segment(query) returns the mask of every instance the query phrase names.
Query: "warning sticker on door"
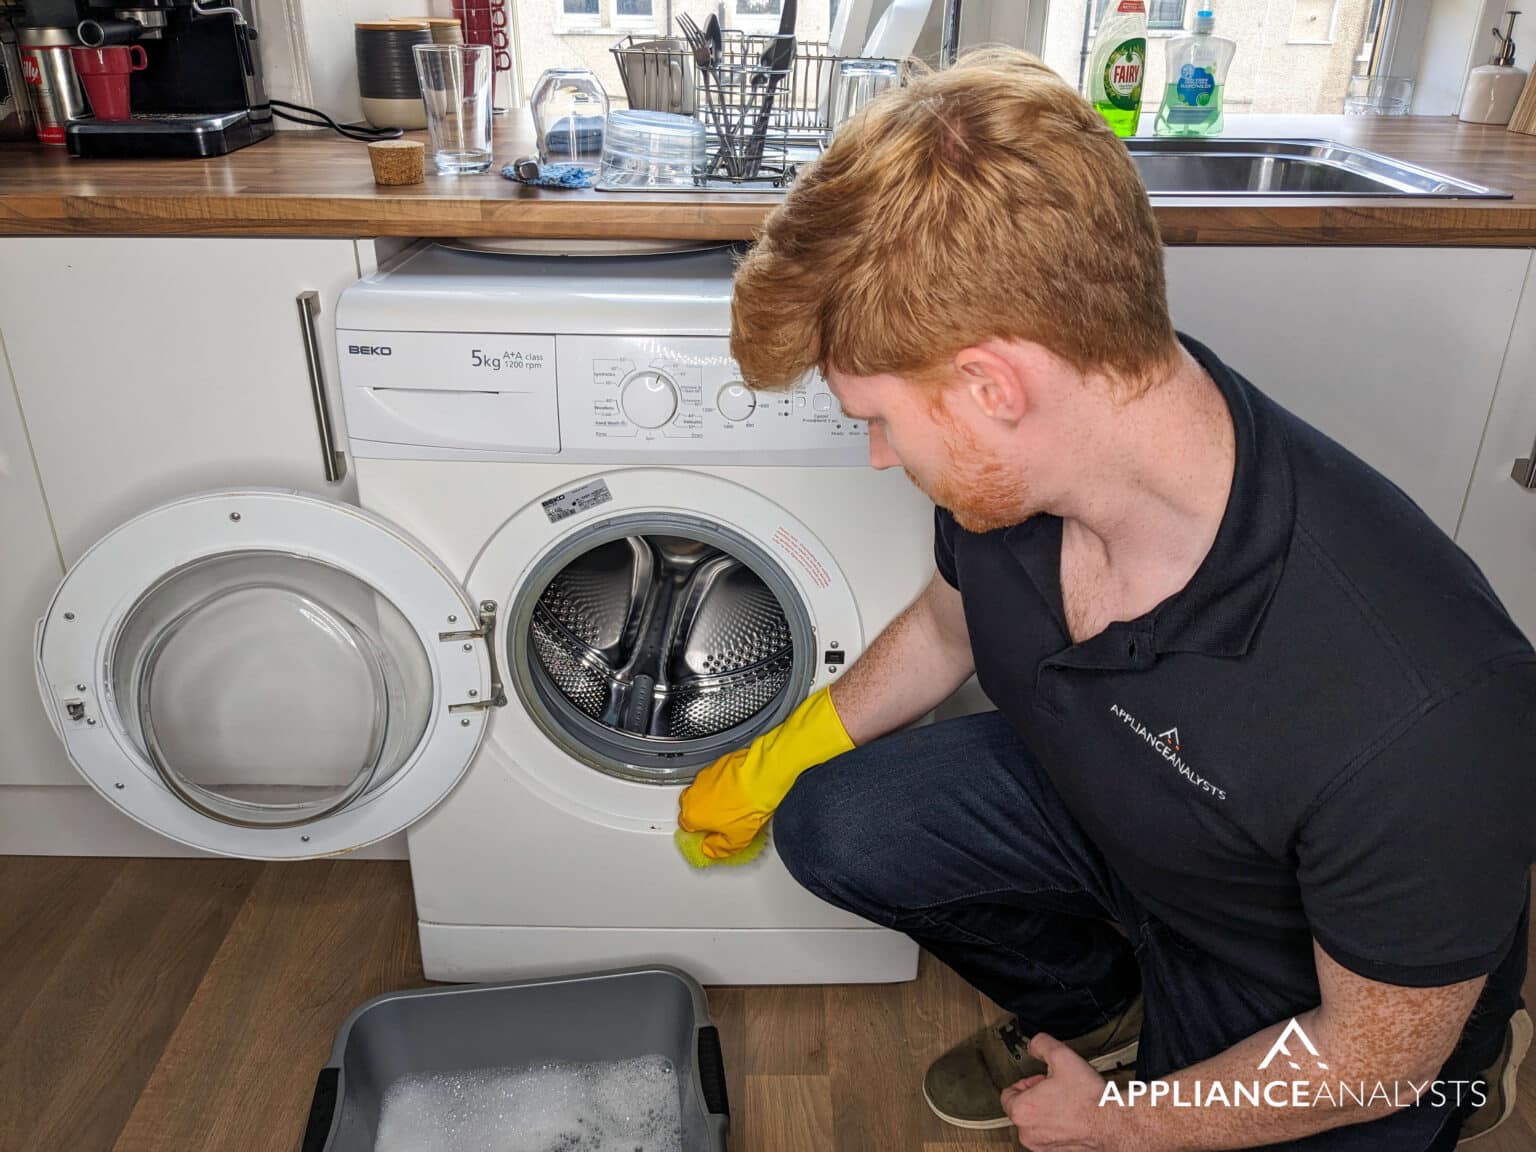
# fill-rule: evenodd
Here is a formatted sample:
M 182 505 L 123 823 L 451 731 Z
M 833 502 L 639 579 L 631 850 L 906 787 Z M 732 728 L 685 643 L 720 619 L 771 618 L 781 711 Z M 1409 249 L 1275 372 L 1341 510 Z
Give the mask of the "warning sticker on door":
M 569 517 L 611 501 L 612 495 L 605 480 L 599 479 L 581 485 L 545 500 L 541 505 L 551 523 L 557 523 Z
M 831 582 L 828 571 L 811 550 L 796 536 L 781 525 L 773 534 L 772 543 L 796 562 L 807 574 L 817 587 L 826 588 Z

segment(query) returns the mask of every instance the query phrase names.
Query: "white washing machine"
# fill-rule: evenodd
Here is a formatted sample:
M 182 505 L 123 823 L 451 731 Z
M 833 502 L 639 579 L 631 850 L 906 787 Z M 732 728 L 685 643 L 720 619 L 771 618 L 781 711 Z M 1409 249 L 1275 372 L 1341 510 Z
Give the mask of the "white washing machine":
M 342 853 L 407 827 L 426 975 L 441 980 L 493 979 L 652 961 L 675 963 L 708 983 L 886 982 L 916 975 L 912 942 L 827 906 L 797 886 L 771 851 L 749 866 L 691 870 L 672 845 L 679 793 L 698 768 L 781 720 L 798 701 L 842 672 L 931 574 L 931 506 L 899 473 L 869 470 L 864 427 L 844 418 L 819 378 L 778 396 L 743 388 L 728 354 L 730 250 L 623 257 L 488 256 L 427 245 L 345 291 L 338 312 L 342 388 L 361 509 L 301 493 L 255 490 L 202 493 L 143 514 L 103 539 L 72 568 L 38 629 L 39 684 L 56 729 L 85 778 L 127 814 L 179 841 L 230 855 L 282 859 Z

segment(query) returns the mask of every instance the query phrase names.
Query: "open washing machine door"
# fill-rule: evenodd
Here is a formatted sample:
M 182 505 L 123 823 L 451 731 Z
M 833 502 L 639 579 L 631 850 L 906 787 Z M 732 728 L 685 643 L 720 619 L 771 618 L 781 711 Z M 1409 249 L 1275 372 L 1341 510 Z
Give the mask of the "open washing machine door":
M 425 548 L 394 526 L 358 508 L 291 491 L 246 489 L 201 493 L 151 510 L 107 534 L 72 566 L 37 627 L 36 665 L 44 706 L 73 763 L 94 788 L 135 821 L 180 843 L 228 856 L 289 860 L 346 852 L 391 835 L 421 818 L 454 787 L 480 746 L 489 709 L 504 701 L 488 637 L 494 633 L 496 604 L 476 604 Z
M 810 692 L 835 678 L 861 652 L 863 636 L 852 591 L 826 545 L 778 502 L 738 484 L 703 472 L 664 468 L 632 468 L 591 475 L 544 494 L 506 520 L 475 559 L 466 581 L 472 592 L 501 600 L 497 654 L 516 704 L 497 717 L 493 738 L 555 791 L 579 793 L 592 806 L 617 803 L 633 816 L 669 820 L 676 799 L 662 790 L 612 790 L 603 778 L 650 785 L 686 785 L 702 767 L 779 723 Z M 529 755 L 547 742 L 564 756 Z M 574 761 L 596 771 L 572 774 L 567 765 Z

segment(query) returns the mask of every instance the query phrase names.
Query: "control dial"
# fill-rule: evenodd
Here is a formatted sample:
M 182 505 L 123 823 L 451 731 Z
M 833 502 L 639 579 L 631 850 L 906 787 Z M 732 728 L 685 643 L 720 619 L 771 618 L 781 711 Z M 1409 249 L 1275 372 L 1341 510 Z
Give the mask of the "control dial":
M 621 405 L 626 418 L 641 428 L 658 428 L 671 421 L 676 412 L 679 397 L 676 384 L 664 373 L 654 370 L 641 370 L 630 375 L 621 386 Z
M 725 419 L 734 422 L 746 420 L 752 415 L 756 407 L 755 393 L 742 382 L 737 381 L 723 387 L 717 396 L 716 405 L 718 411 Z

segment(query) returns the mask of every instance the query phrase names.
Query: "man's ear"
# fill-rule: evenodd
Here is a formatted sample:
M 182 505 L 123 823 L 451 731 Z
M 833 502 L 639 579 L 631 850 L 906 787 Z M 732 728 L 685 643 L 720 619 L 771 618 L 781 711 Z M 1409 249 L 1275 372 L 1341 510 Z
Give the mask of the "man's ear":
M 1022 420 L 1028 409 L 1028 389 L 1019 365 L 991 350 L 981 347 L 969 347 L 956 354 L 953 363 L 961 385 L 966 389 L 971 399 L 987 418 L 1013 425 Z

